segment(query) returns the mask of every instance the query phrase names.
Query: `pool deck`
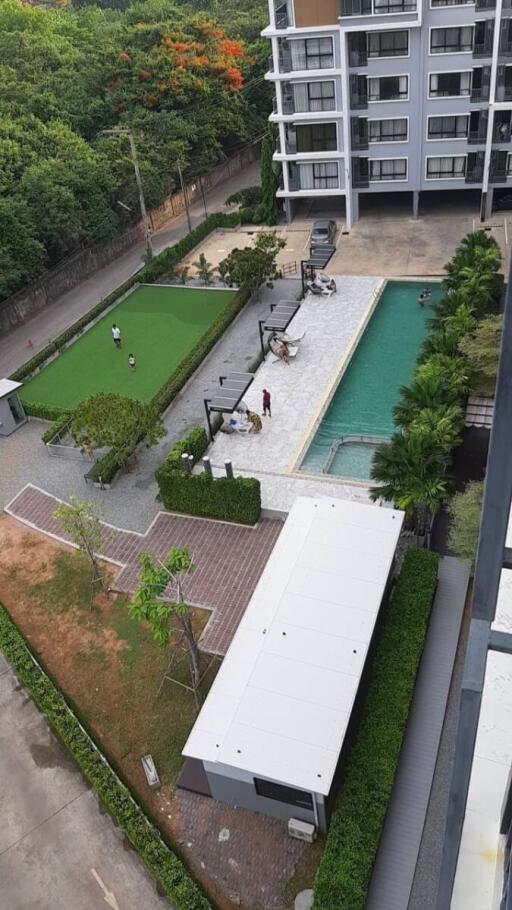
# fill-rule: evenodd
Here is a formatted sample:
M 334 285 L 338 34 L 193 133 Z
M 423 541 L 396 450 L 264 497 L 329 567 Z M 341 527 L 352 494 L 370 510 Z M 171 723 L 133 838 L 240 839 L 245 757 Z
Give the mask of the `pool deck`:
M 312 437 L 376 305 L 384 281 L 380 278 L 336 275 L 337 291 L 331 298 L 306 297 L 288 329 L 289 334 L 305 334 L 296 357 L 287 365 L 269 353 L 257 372 L 256 377 L 244 399 L 251 410 L 261 413 L 263 387 L 268 389 L 272 397 L 272 418 L 262 417 L 263 428 L 261 433 L 247 436 L 218 434 L 208 452 L 215 474 L 222 472 L 225 460 L 230 459 L 237 474 L 257 477 L 261 482 L 263 508 L 287 512 L 298 495 L 327 496 L 368 501 L 368 486 L 326 476 L 325 480 L 317 476 L 298 472 L 298 465 L 308 443 Z

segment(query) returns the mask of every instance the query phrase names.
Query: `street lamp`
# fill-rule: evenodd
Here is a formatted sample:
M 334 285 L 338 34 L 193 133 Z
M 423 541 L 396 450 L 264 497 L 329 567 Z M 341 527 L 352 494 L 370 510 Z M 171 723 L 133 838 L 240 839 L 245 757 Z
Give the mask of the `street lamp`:
M 153 258 L 153 249 L 151 235 L 151 230 L 147 214 L 141 177 L 139 167 L 137 152 L 133 135 L 131 130 L 127 128 L 102 129 L 101 134 L 110 135 L 123 135 L 128 137 L 131 155 L 134 168 L 139 197 L 141 214 L 144 227 L 144 232 L 146 247 L 148 258 Z

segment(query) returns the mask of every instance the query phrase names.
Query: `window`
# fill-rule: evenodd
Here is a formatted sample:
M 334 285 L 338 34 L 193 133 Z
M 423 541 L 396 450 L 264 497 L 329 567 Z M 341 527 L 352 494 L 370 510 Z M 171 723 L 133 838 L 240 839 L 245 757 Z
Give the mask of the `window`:
M 431 30 L 430 43 L 430 49 L 431 53 L 454 53 L 471 51 L 473 46 L 473 26 L 462 26 L 464 27 L 434 28 Z
M 299 125 L 296 127 L 297 147 L 297 152 L 301 153 L 308 152 L 314 152 L 333 151 L 337 150 L 337 132 L 335 124 L 313 124 L 309 125 Z
M 512 154 L 509 153 L 507 156 L 506 171 L 506 176 L 512 176 Z
M 416 10 L 416 0 L 374 0 L 374 14 L 409 12 Z
M 308 102 L 308 110 L 311 112 L 329 110 L 335 110 L 335 85 L 332 80 L 327 82 L 316 82 L 307 84 Z
M 371 32 L 368 36 L 368 57 L 383 57 L 408 56 L 408 30 L 401 31 L 379 32 Z
M 382 101 L 406 99 L 408 95 L 408 77 L 405 75 L 401 76 L 395 76 L 368 78 L 368 101 Z
M 370 167 L 369 176 L 370 181 L 378 181 L 403 180 L 407 179 L 407 159 L 392 159 L 370 160 L 369 162 Z
M 313 173 L 314 189 L 321 189 L 338 188 L 338 167 L 336 162 L 331 162 L 329 163 L 318 163 L 313 165 Z
M 429 93 L 430 97 L 445 97 L 469 95 L 471 90 L 471 72 L 448 72 L 446 73 L 431 73 L 429 79 Z
M 468 134 L 468 115 L 459 115 L 457 116 L 432 116 L 428 118 L 428 139 L 466 138 Z
M 333 47 L 332 38 L 329 37 L 325 38 L 314 38 L 302 40 L 295 40 L 290 42 L 291 62 L 292 70 L 308 69 L 310 70 L 317 69 L 332 68 L 334 64 Z
M 254 785 L 257 795 L 306 809 L 313 809 L 313 801 L 312 794 L 306 791 L 302 791 L 292 787 L 288 787 L 274 782 L 257 778 L 254 778 Z
M 368 121 L 368 138 L 370 143 L 408 141 L 408 125 L 406 117 L 398 119 L 394 119 L 372 120 Z
M 431 4 L 432 8 L 441 7 L 461 5 L 465 5 L 476 2 L 473 0 L 431 0 Z
M 466 168 L 466 160 L 465 156 L 449 156 L 445 157 L 431 157 L 427 158 L 427 170 L 426 175 L 427 179 L 436 179 L 461 178 L 465 176 Z

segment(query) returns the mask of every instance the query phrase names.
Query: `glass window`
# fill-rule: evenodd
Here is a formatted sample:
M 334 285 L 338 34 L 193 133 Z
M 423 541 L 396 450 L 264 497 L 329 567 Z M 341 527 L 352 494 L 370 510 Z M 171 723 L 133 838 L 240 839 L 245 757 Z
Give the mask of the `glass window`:
M 458 178 L 464 177 L 466 170 L 466 160 L 465 156 L 448 156 L 444 157 L 431 157 L 427 158 L 427 179 L 435 179 Z
M 469 95 L 471 90 L 471 72 L 453 73 L 455 72 L 449 72 L 445 73 L 431 73 L 429 79 L 429 93 L 431 97 L 449 97 L 454 96 Z
M 337 133 L 335 124 L 313 124 L 309 125 L 299 125 L 296 128 L 297 146 L 297 152 L 312 152 L 333 151 L 337 150 Z
M 319 189 L 338 188 L 338 166 L 336 162 L 327 162 L 325 163 L 317 163 L 313 165 L 313 176 L 314 188 Z
M 374 120 L 368 121 L 368 126 L 369 132 L 368 137 L 370 143 L 385 142 L 407 141 L 408 135 L 407 122 L 406 118 Z
M 334 66 L 332 38 L 314 38 L 305 40 L 306 66 L 307 69 L 315 69 L 330 68 Z
M 391 159 L 371 160 L 369 161 L 370 169 L 370 181 L 389 180 L 403 180 L 407 178 L 407 159 Z
M 450 6 L 463 5 L 469 4 L 475 2 L 475 0 L 431 0 L 431 4 L 433 8 Z
M 416 0 L 374 0 L 374 13 L 378 14 L 389 13 L 395 13 L 412 11 L 416 10 Z
M 432 53 L 453 53 L 471 51 L 473 44 L 473 26 L 463 26 L 465 27 L 435 28 L 431 31 L 430 49 Z
M 433 116 L 428 118 L 428 139 L 457 138 L 465 138 L 468 133 L 468 115 L 460 115 L 458 116 Z
M 407 98 L 408 92 L 408 78 L 405 74 L 404 76 L 399 76 L 377 77 L 368 79 L 368 101 L 374 101 L 398 100 Z
M 368 57 L 383 57 L 404 56 L 408 56 L 408 30 L 401 31 L 379 32 L 370 32 L 368 38 Z
M 308 110 L 311 112 L 326 110 L 335 110 L 335 86 L 333 81 L 326 82 L 315 82 L 307 84 L 308 100 Z
M 292 787 L 288 787 L 271 781 L 255 778 L 254 779 L 255 792 L 260 796 L 307 809 L 313 809 L 312 793 L 306 791 L 302 791 Z

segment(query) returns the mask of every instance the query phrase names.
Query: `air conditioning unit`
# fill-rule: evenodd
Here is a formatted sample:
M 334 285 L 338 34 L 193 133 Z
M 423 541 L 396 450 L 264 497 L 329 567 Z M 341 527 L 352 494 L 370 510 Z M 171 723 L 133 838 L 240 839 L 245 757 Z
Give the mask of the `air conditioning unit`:
M 288 822 L 288 834 L 292 837 L 312 844 L 316 839 L 317 834 L 315 824 L 292 818 Z

